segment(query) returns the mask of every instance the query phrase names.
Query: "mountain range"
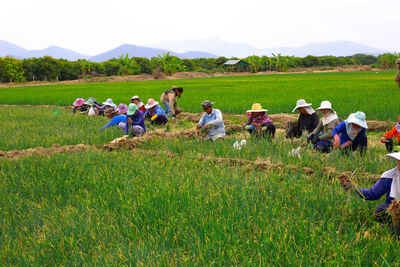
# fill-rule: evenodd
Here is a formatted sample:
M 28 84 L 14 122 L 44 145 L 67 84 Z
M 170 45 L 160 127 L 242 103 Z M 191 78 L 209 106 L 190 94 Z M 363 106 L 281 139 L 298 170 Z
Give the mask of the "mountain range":
M 69 60 L 86 59 L 95 62 L 100 62 L 126 54 L 130 56 L 151 58 L 168 52 L 172 55 L 181 58 L 215 58 L 221 56 L 243 58 L 252 55 L 265 55 L 270 56 L 272 53 L 286 55 L 302 57 L 309 55 L 320 56 L 328 55 L 337 56 L 350 56 L 358 53 L 376 55 L 385 53 L 386 51 L 370 47 L 350 41 L 339 41 L 320 43 L 313 43 L 298 47 L 283 47 L 260 49 L 246 43 L 238 43 L 228 42 L 216 37 L 198 40 L 172 41 L 146 46 L 141 46 L 125 44 L 105 52 L 94 56 L 85 55 L 71 50 L 56 46 L 51 46 L 42 50 L 29 50 L 8 42 L 0 40 L 0 57 L 11 56 L 22 59 L 24 58 L 41 57 L 48 55 L 54 58 L 63 58 Z

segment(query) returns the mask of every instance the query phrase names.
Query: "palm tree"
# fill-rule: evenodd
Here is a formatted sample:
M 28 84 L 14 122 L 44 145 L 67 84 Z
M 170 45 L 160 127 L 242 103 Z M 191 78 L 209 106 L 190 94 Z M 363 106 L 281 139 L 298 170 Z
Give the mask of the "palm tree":
M 163 76 L 165 77 L 167 73 L 167 63 L 170 57 L 170 53 L 168 51 L 167 53 L 163 53 L 163 55 L 158 55 L 158 59 L 161 65 L 161 67 L 160 65 L 162 72 L 163 70 Z
M 261 61 L 260 63 L 260 58 L 258 56 L 254 55 L 253 56 L 249 56 L 247 59 L 247 60 L 250 64 L 251 71 L 254 73 L 258 72 L 258 68 L 259 68 Z

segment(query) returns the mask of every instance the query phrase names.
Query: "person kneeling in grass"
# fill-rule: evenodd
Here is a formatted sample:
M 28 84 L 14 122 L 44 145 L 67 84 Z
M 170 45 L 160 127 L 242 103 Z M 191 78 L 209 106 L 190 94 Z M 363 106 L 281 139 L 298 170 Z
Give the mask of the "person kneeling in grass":
M 339 180 L 341 185 L 345 191 L 353 190 L 359 196 L 364 199 L 370 201 L 379 200 L 382 196 L 386 194 L 386 198 L 385 203 L 378 205 L 375 210 L 375 218 L 377 222 L 384 223 L 391 223 L 390 217 L 388 211 L 389 207 L 393 200 L 400 200 L 400 153 L 399 152 L 395 153 L 386 154 L 385 156 L 391 158 L 397 162 L 397 166 L 394 168 L 387 171 L 382 174 L 380 179 L 369 189 L 365 189 L 354 186 L 348 178 Z
M 147 110 L 144 115 L 144 117 L 150 120 L 152 124 L 161 125 L 163 125 L 167 123 L 168 121 L 167 115 L 166 114 L 159 104 L 159 102 L 158 102 L 153 99 L 148 99 L 148 103 L 144 106 Z
M 133 103 L 131 103 L 128 108 L 127 115 L 127 122 L 125 128 L 125 135 L 128 135 L 130 131 L 134 135 L 132 136 L 136 136 L 140 137 L 146 132 L 144 118 L 143 112 L 139 110 L 137 105 Z M 129 126 L 132 125 L 131 127 Z
M 197 125 L 198 132 L 199 134 L 200 129 L 205 129 L 206 133 L 207 133 L 205 139 L 206 140 L 210 140 L 214 141 L 218 139 L 222 139 L 224 138 L 226 134 L 221 111 L 212 107 L 213 103 L 208 100 L 204 100 L 202 104 L 202 107 L 205 112 L 200 120 Z
M 296 106 L 293 110 L 292 113 L 298 110 L 300 114 L 297 123 L 290 123 L 288 128 L 286 131 L 287 133 L 286 138 L 293 138 L 295 137 L 300 138 L 305 130 L 309 133 L 313 132 L 317 126 L 319 122 L 319 118 L 313 108 L 311 103 L 307 103 L 304 99 L 301 99 L 296 102 Z
M 317 127 L 316 127 L 312 133 L 307 136 L 307 140 L 312 142 L 314 149 L 325 153 L 329 153 L 334 141 L 333 135 L 333 131 L 335 127 L 339 124 L 339 119 L 336 113 L 332 108 L 331 102 L 327 101 L 322 101 L 320 107 L 316 109 L 316 112 L 321 112 L 322 116 Z
M 268 138 L 274 138 L 276 129 L 270 118 L 267 114 L 267 110 L 266 109 L 262 109 L 261 105 L 258 103 L 256 103 L 252 105 L 252 109 L 247 111 L 250 115 L 246 124 L 245 129 L 251 134 L 258 136 L 264 136 Z
M 368 129 L 366 121 L 366 117 L 364 113 L 360 111 L 358 111 L 349 115 L 348 119 L 340 123 L 333 131 L 334 141 L 335 139 L 334 146 L 335 149 L 340 149 L 346 153 L 360 149 L 360 156 L 364 153 L 367 148 L 367 142 L 366 129 Z
M 126 115 L 123 115 L 116 111 L 112 111 L 106 114 L 106 116 L 111 119 L 111 121 L 102 127 L 99 131 L 102 131 L 107 128 L 112 126 L 116 125 L 118 129 L 123 130 L 125 130 L 127 119 L 126 120 Z
M 393 151 L 400 151 L 400 117 L 399 115 L 397 122 L 397 124 L 389 131 L 385 133 L 381 139 L 381 142 L 385 144 L 386 146 L 386 148 L 389 153 Z

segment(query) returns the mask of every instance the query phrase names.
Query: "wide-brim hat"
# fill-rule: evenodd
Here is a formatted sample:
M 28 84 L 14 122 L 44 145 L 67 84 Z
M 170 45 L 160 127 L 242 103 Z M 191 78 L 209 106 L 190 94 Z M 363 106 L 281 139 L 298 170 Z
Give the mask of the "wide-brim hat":
M 90 106 L 96 105 L 94 104 L 96 103 L 92 100 L 90 99 L 85 102 L 83 103 Z
M 138 110 L 138 106 L 136 104 L 132 103 L 130 103 L 128 108 L 127 115 L 132 115 Z
M 101 104 L 106 105 L 114 107 L 114 108 L 118 106 L 115 104 L 114 103 L 112 99 L 110 98 L 109 98 L 104 102 Z
M 333 111 L 331 102 L 326 100 L 327 101 L 322 101 L 320 107 L 316 108 L 316 111 L 319 111 L 323 109 L 328 109 Z
M 249 113 L 258 112 L 267 112 L 268 110 L 262 108 L 261 104 L 257 103 L 255 103 L 254 105 L 253 103 L 251 110 L 246 111 Z
M 81 98 L 77 98 L 73 104 L 75 107 L 78 107 L 83 105 L 86 101 L 85 99 Z
M 153 99 L 148 99 L 148 102 L 145 106 L 146 109 L 149 109 L 159 104 L 159 102 L 158 102 Z
M 139 96 L 136 95 L 132 97 L 131 100 L 138 99 L 140 102 L 140 100 Z
M 296 106 L 292 111 L 292 113 L 299 108 L 305 107 L 309 107 L 313 105 L 311 103 L 307 103 L 304 99 L 301 99 L 296 102 Z
M 400 152 L 395 152 L 387 154 L 385 156 L 390 158 L 396 161 L 399 161 L 400 159 Z
M 366 117 L 365 113 L 361 112 L 362 111 L 358 111 L 355 113 L 350 114 L 347 120 L 348 123 L 352 123 L 356 124 L 365 129 L 369 129 L 368 128 L 366 121 Z
M 118 107 L 117 111 L 121 113 L 127 113 L 128 109 L 128 106 L 126 104 L 120 103 Z
M 210 100 L 206 100 L 204 101 L 203 101 L 201 105 L 203 109 L 207 107 L 212 107 L 210 106 L 214 105 L 214 102 L 208 101 Z

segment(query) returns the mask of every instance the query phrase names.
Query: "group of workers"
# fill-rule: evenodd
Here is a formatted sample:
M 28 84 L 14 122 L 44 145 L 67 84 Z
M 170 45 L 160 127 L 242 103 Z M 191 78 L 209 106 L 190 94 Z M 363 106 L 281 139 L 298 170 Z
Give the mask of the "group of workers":
M 331 102 L 326 100 L 321 102 L 320 106 L 314 110 L 311 103 L 307 103 L 304 99 L 299 99 L 292 112 L 298 111 L 300 115 L 296 122 L 288 122 L 288 127 L 286 131 L 286 139 L 299 138 L 307 132 L 307 141 L 312 143 L 314 149 L 323 153 L 328 153 L 333 149 L 338 149 L 348 154 L 351 151 L 359 150 L 361 156 L 366 151 L 368 139 L 366 133 L 367 125 L 365 113 L 359 111 L 350 114 L 346 120 L 341 120 L 333 108 Z M 103 126 L 100 131 L 115 125 L 127 135 L 140 136 L 146 133 L 145 119 L 149 120 L 154 125 L 165 125 L 171 117 L 175 118 L 182 111 L 177 104 L 177 98 L 181 97 L 184 88 L 174 86 L 161 94 L 160 101 L 164 104 L 165 110 L 153 99 L 148 99 L 146 106 L 137 95 L 132 97 L 128 106 L 122 103 L 117 106 L 110 98 L 100 104 L 92 96 L 87 101 L 79 97 L 74 103 L 73 113 L 79 111 L 92 116 L 97 115 L 103 115 L 111 118 L 110 122 Z M 369 189 L 356 188 L 352 183 L 341 183 L 346 191 L 353 189 L 361 197 L 367 200 L 377 200 L 386 193 L 386 203 L 378 205 L 375 212 L 376 217 L 379 222 L 389 222 L 388 207 L 393 199 L 400 199 L 400 152 L 391 152 L 400 150 L 400 115 L 397 124 L 382 136 L 381 142 L 385 144 L 388 152 L 387 156 L 397 161 L 397 167 L 385 172 L 374 186 Z M 206 140 L 214 140 L 223 139 L 226 135 L 225 128 L 221 111 L 213 107 L 214 103 L 206 99 L 201 105 L 204 112 L 196 127 L 199 134 L 204 131 Z M 255 103 L 247 113 L 247 121 L 245 128 L 252 136 L 263 137 L 269 140 L 275 137 L 276 128 L 266 111 L 259 103 Z

